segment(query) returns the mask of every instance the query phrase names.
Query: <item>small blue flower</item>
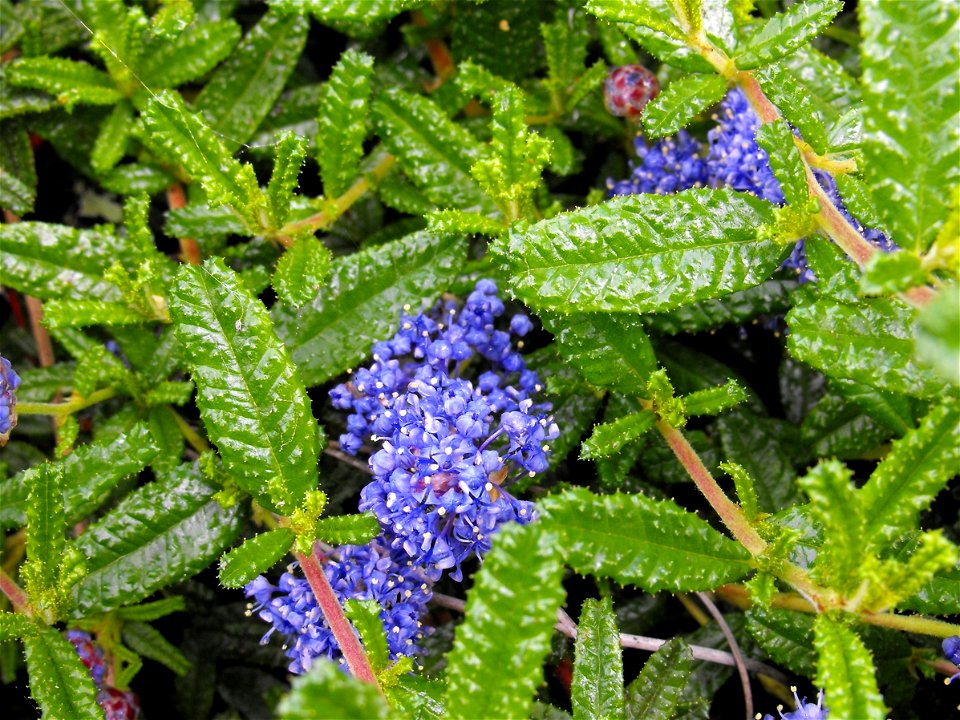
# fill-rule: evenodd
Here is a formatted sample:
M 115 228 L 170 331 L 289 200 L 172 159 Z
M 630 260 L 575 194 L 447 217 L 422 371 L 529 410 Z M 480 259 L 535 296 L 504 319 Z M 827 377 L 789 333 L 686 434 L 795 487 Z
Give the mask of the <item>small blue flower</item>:
M 790 687 L 796 702 L 797 709 L 791 712 L 784 714 L 782 711 L 782 706 L 778 706 L 778 714 L 782 720 L 827 720 L 829 709 L 822 706 L 824 694 L 822 690 L 819 691 L 816 704 L 806 702 L 806 698 L 800 699 L 797 695 L 797 691 L 796 687 Z M 762 720 L 776 720 L 772 715 L 766 714 Z
M 4 446 L 9 439 L 10 433 L 17 424 L 16 399 L 16 391 L 20 384 L 21 379 L 13 368 L 8 360 L 0 356 L 0 447 Z
M 69 630 L 66 634 L 67 639 L 71 642 L 93 681 L 98 688 L 102 686 L 106 670 L 106 665 L 103 651 L 94 641 L 91 635 L 85 632 L 77 630 Z
M 943 652 L 947 659 L 955 665 L 960 665 L 960 636 L 952 636 L 942 640 L 942 646 Z M 950 684 L 960 676 L 960 671 L 945 680 L 945 684 Z
M 324 571 L 340 603 L 352 599 L 376 601 L 381 607 L 380 619 L 383 623 L 391 658 L 395 659 L 401 655 L 412 656 L 420 652 L 417 642 L 425 635 L 419 619 L 432 595 L 432 584 L 439 577 L 413 565 L 404 554 L 391 551 L 379 537 L 366 546 L 341 546 L 335 555 L 327 558 Z M 286 656 L 291 659 L 289 671 L 296 674 L 307 672 L 316 658 L 322 656 L 342 662 L 342 653 L 306 579 L 294 574 L 292 565 L 275 586 L 262 576 L 247 584 L 244 595 L 252 599 L 249 614 L 255 613 L 273 626 L 260 641 L 265 644 L 275 631 L 285 637 L 284 648 Z
M 638 161 L 631 163 L 631 177 L 621 181 L 608 180 L 608 189 L 613 196 L 642 193 L 653 194 L 669 194 L 692 188 L 706 186 L 708 181 L 707 167 L 702 144 L 682 129 L 674 136 L 658 140 L 649 145 L 639 136 L 634 140 Z

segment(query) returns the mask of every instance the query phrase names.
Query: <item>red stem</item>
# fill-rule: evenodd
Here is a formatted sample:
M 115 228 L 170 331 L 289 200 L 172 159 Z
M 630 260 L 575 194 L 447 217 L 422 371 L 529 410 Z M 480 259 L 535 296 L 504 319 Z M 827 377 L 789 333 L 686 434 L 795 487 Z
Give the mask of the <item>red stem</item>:
M 308 555 L 299 552 L 295 555 L 313 591 L 315 597 L 353 675 L 362 681 L 373 685 L 382 696 L 383 692 L 363 647 L 344 614 L 341 606 L 314 552 Z
M 29 608 L 29 600 L 25 592 L 18 586 L 14 580 L 0 568 L 0 590 L 10 601 L 15 611 L 23 613 L 26 613 Z

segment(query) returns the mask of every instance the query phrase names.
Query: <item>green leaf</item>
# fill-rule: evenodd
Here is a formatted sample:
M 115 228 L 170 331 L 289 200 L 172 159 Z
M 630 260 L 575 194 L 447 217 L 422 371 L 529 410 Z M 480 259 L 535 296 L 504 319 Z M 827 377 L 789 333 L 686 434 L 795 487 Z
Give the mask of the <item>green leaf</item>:
M 697 391 L 688 395 L 683 398 L 686 417 L 695 417 L 705 415 L 715 415 L 725 410 L 744 402 L 747 398 L 747 391 L 738 383 L 734 380 L 730 380 L 724 385 Z
M 582 444 L 580 458 L 586 460 L 608 457 L 619 452 L 628 444 L 641 437 L 654 426 L 656 418 L 650 410 L 643 411 L 626 415 L 614 421 L 595 426 L 592 435 Z
M 955 399 L 948 395 L 944 403 L 935 406 L 920 422 L 917 428 L 895 442 L 889 454 L 878 466 L 861 490 L 862 500 L 866 522 L 861 540 L 864 545 L 885 546 L 916 526 L 919 513 L 926 509 L 955 474 L 960 458 L 960 407 Z
M 945 379 L 955 385 L 960 384 L 960 306 L 960 292 L 956 283 L 941 288 L 938 298 L 920 311 L 917 320 L 916 353 L 919 358 L 932 367 Z
M 425 97 L 390 88 L 377 99 L 373 106 L 374 118 L 384 143 L 410 178 L 424 193 L 430 201 L 442 206 L 489 213 L 496 211 L 493 203 L 481 190 L 470 174 L 470 169 L 484 154 L 484 148 L 467 130 L 450 120 L 433 101 Z
M 372 685 L 364 683 L 341 671 L 336 664 L 324 658 L 319 658 L 313 664 L 309 672 L 303 675 L 293 677 L 290 691 L 280 702 L 277 708 L 278 720 L 325 720 L 336 717 L 375 719 L 385 720 L 390 717 L 390 708 Z
M 788 453 L 778 431 L 782 426 L 775 421 L 755 414 L 746 409 L 741 409 L 719 418 L 716 426 L 727 458 L 741 465 L 756 482 L 756 488 L 760 509 L 765 512 L 776 512 L 796 498 L 793 483 L 796 476 Z
M 244 514 L 239 507 L 224 508 L 212 497 L 219 490 L 202 479 L 198 470 L 191 466 L 182 466 L 166 478 L 144 485 L 125 497 L 113 510 L 87 529 L 73 544 L 87 559 L 87 574 L 73 589 L 78 617 L 104 612 L 142 600 L 161 588 L 188 578 L 209 565 L 241 532 Z
M 41 113 L 61 107 L 57 100 L 44 92 L 14 87 L 7 79 L 9 64 L 5 63 L 0 66 L 0 83 L 4 88 L 4 93 L 0 94 L 0 120 L 11 118 L 32 113 Z
M 160 632 L 144 622 L 138 621 L 131 621 L 124 623 L 122 630 L 122 636 L 124 644 L 139 655 L 160 663 L 179 676 L 184 676 L 190 671 L 192 664 L 181 651 L 164 638 Z
M 863 294 L 870 295 L 887 295 L 903 291 L 915 286 L 921 285 L 927 280 L 927 272 L 924 268 L 920 256 L 908 251 L 888 253 L 876 253 L 867 262 L 860 284 L 860 289 Z
M 272 280 L 272 284 L 278 295 L 283 301 L 292 307 L 300 307 L 314 298 L 330 271 L 331 263 L 331 252 L 314 235 L 302 235 L 294 243 L 279 259 Z
M 766 65 L 799 49 L 828 26 L 833 19 L 843 8 L 842 0 L 810 0 L 791 6 L 786 12 L 778 13 L 769 19 L 759 28 L 733 57 L 739 70 L 746 70 Z
M 916 593 L 914 597 L 904 602 L 898 603 L 898 607 L 928 614 L 955 615 L 960 613 L 960 564 L 952 568 L 940 571 Z
M 386 337 L 396 330 L 402 306 L 433 299 L 452 282 L 460 270 L 466 254 L 463 238 L 419 232 L 378 247 L 373 247 L 333 261 L 330 281 L 311 302 L 295 311 L 283 306 L 273 310 L 277 333 L 289 347 L 292 358 L 307 386 L 317 385 L 334 377 L 367 356 L 373 343 Z
M 827 151 L 827 133 L 824 120 L 825 113 L 819 108 L 815 99 L 809 95 L 809 88 L 801 84 L 800 79 L 781 63 L 774 63 L 756 72 L 755 75 L 767 97 L 778 107 L 788 122 L 799 129 L 804 140 L 820 153 Z
M 65 327 L 84 327 L 92 325 L 105 325 L 109 326 L 145 323 L 149 318 L 121 303 L 108 303 L 95 300 L 50 300 L 44 307 L 44 323 L 49 330 L 55 330 Z
M 319 520 L 316 526 L 316 538 L 333 545 L 365 545 L 380 533 L 381 529 L 377 518 L 371 513 L 360 513 L 326 517 Z
M 954 3 L 921 3 L 906 14 L 897 5 L 870 1 L 858 6 L 863 38 L 861 46 L 865 113 L 863 144 L 866 178 L 872 189 L 874 202 L 897 244 L 921 254 L 930 247 L 949 212 L 950 190 L 960 182 L 960 164 L 956 163 L 957 147 L 956 129 L 960 120 L 960 92 L 955 81 L 960 69 L 960 8 Z M 907 108 L 923 108 L 922 112 L 901 112 Z
M 559 353 L 576 368 L 588 382 L 597 387 L 613 389 L 628 395 L 646 396 L 649 377 L 657 368 L 656 358 L 640 317 L 633 315 L 616 315 L 601 313 L 578 313 L 565 315 L 558 312 L 541 312 L 541 316 L 547 329 L 554 333 Z
M 32 636 L 23 638 L 31 695 L 41 708 L 43 720 L 103 720 L 103 713 L 96 701 L 96 688 L 73 645 L 53 627 L 45 627 Z
M 389 654 L 384 625 L 380 617 L 380 613 L 383 609 L 376 600 L 361 600 L 351 599 L 344 602 L 344 612 L 360 636 L 365 651 L 375 672 L 381 672 L 389 663 Z
M 788 203 L 799 209 L 804 209 L 810 202 L 805 173 L 799 151 L 794 143 L 794 137 L 790 127 L 785 120 L 780 119 L 761 125 L 756 134 L 757 143 L 767 152 L 771 168 Z
M 252 235 L 250 231 L 233 210 L 225 206 L 211 207 L 201 202 L 196 202 L 182 208 L 167 212 L 165 221 L 164 232 L 178 238 L 217 238 L 229 235 Z
M 883 424 L 877 422 L 855 402 L 847 402 L 838 392 L 827 392 L 804 419 L 801 428 L 801 437 L 804 447 L 809 449 L 809 458 L 834 456 L 843 459 L 855 459 L 876 448 L 889 438 L 890 432 Z M 861 384 L 859 387 L 872 392 L 878 392 Z
M 788 249 L 770 240 L 758 240 L 756 230 L 773 219 L 772 206 L 748 194 L 724 190 L 699 189 L 668 196 L 638 194 L 615 198 L 602 204 L 562 214 L 531 226 L 520 224 L 491 247 L 511 277 L 514 293 L 531 307 L 570 311 L 657 312 L 757 285 L 776 269 Z
M 34 156 L 28 133 L 23 129 L 11 123 L 0 125 L 0 137 L 3 141 L 0 145 L 0 206 L 18 214 L 26 214 L 33 210 L 36 193 L 37 179 L 34 163 Z
M 673 591 L 707 590 L 741 577 L 751 569 L 749 554 L 738 544 L 723 536 L 694 514 L 669 501 L 658 501 L 639 495 L 594 495 L 585 489 L 576 489 L 545 498 L 540 506 L 541 523 L 557 534 L 566 550 L 565 561 L 577 571 L 611 578 L 622 584 L 631 584 L 650 592 L 666 589 Z
M 334 67 L 330 77 L 323 86 L 317 118 L 318 123 L 316 140 L 317 156 L 325 193 L 328 198 L 334 198 L 346 191 L 352 181 L 358 176 L 360 161 L 363 155 L 363 142 L 367 135 L 368 101 L 371 90 L 370 81 L 373 71 L 374 60 L 370 55 L 353 49 L 347 49 Z
M 218 68 L 196 100 L 194 107 L 221 137 L 226 147 L 234 151 L 249 139 L 274 105 L 301 55 L 305 42 L 308 23 L 297 15 L 268 12 L 247 33 L 230 57 Z
M 114 104 L 122 98 L 109 75 L 89 64 L 63 58 L 45 57 L 23 58 L 14 62 L 6 73 L 6 80 L 14 86 L 42 90 L 56 96 L 58 101 L 70 110 L 76 103 L 104 105 Z
M 94 297 L 107 301 L 120 301 L 121 297 L 118 288 L 104 279 L 104 272 L 117 260 L 127 267 L 136 266 L 143 256 L 130 240 L 105 230 L 80 230 L 63 225 L 34 222 L 22 222 L 0 226 L 0 244 L 4 248 L 0 258 L 0 283 L 40 299 L 65 298 L 84 300 Z
M 390 18 L 402 12 L 422 5 L 427 0 L 271 0 L 270 4 L 279 12 L 294 12 L 304 14 L 309 13 L 321 22 L 346 21 L 352 23 L 360 23 L 369 24 Z
M 32 467 L 7 480 L 0 482 L 0 525 L 7 527 L 23 525 L 26 521 L 25 509 L 28 490 L 48 465 L 61 470 L 64 477 L 71 479 L 62 490 L 67 523 L 76 523 L 94 511 L 105 501 L 116 484 L 122 479 L 139 472 L 157 456 L 159 449 L 146 426 L 139 423 L 127 431 L 105 442 L 96 442 L 80 446 L 62 461 Z
M 801 613 L 771 608 L 764 608 L 756 604 L 747 612 L 747 628 L 763 649 L 774 661 L 795 673 L 809 677 L 815 674 L 817 655 L 810 643 L 810 638 L 813 633 L 813 617 Z
M 181 612 L 186 610 L 186 604 L 183 597 L 175 595 L 151 602 L 144 603 L 140 605 L 122 608 L 116 611 L 118 616 L 123 619 L 147 622 L 161 618 L 175 612 Z
M 692 671 L 693 659 L 692 650 L 682 638 L 672 638 L 663 644 L 646 662 L 640 674 L 627 688 L 626 704 L 627 716 L 633 720 L 669 720 L 674 717 L 684 689 Z
M 262 303 L 247 290 L 237 274 L 225 267 L 221 259 L 211 259 L 202 266 L 182 266 L 170 296 L 170 311 L 198 390 L 197 404 L 211 440 L 218 446 L 226 470 L 246 490 L 257 497 L 268 493 L 273 507 L 293 509 L 317 483 L 317 434 L 308 396 L 285 347 L 274 334 L 270 317 Z
M 460 3 L 454 15 L 450 46 L 451 52 L 459 67 L 461 59 L 477 63 L 500 77 L 517 82 L 527 75 L 532 67 L 541 67 L 542 55 L 538 26 L 549 6 L 514 2 L 513 0 L 490 0 L 484 3 Z
M 642 117 L 643 125 L 648 137 L 657 138 L 672 134 L 688 125 L 696 116 L 722 99 L 726 91 L 726 82 L 723 77 L 715 74 L 707 75 L 692 74 L 677 79 L 670 83 L 665 90 L 645 107 Z
M 877 686 L 874 663 L 870 653 L 855 632 L 845 625 L 825 614 L 817 615 L 814 625 L 815 632 L 814 643 L 818 655 L 816 685 L 827 690 L 826 702 L 829 706 L 831 715 L 840 718 L 862 718 L 879 719 L 887 717 L 884 703 Z
M 529 714 L 536 689 L 543 681 L 543 662 L 549 650 L 557 611 L 563 602 L 564 593 L 561 583 L 563 568 L 559 539 L 541 523 L 523 526 L 509 522 L 498 531 L 468 594 L 465 621 L 457 628 L 453 650 L 448 655 L 447 675 L 448 686 L 444 703 L 447 715 L 452 719 L 525 717 Z
M 548 72 L 547 86 L 550 90 L 552 96 L 565 104 L 566 97 L 571 91 L 584 70 L 590 38 L 590 31 L 584 13 L 580 11 L 569 14 L 562 14 L 550 24 L 540 24 L 540 33 L 543 40 Z
M 272 174 L 266 192 L 268 212 L 275 228 L 281 227 L 288 217 L 295 198 L 294 192 L 298 186 L 299 173 L 305 157 L 306 145 L 305 140 L 292 133 L 287 132 L 282 134 L 277 143 Z
M 221 20 L 204 23 L 195 23 L 174 38 L 155 36 L 150 37 L 144 47 L 142 59 L 139 66 L 139 73 L 143 83 L 152 88 L 172 88 L 203 77 L 228 56 L 240 39 L 241 29 L 233 20 Z
M 621 0 L 590 0 L 587 4 L 587 10 L 601 19 L 613 22 L 626 23 L 642 25 L 679 41 L 685 40 L 683 30 L 676 21 L 674 17 L 673 9 L 666 0 L 632 0 L 628 2 Z
M 105 173 L 115 166 L 123 157 L 126 152 L 127 140 L 134 126 L 133 108 L 127 101 L 120 101 L 113 109 L 101 126 L 96 142 L 91 152 L 91 165 L 97 173 Z
M 185 108 L 178 94 L 165 91 L 152 97 L 142 115 L 146 131 L 145 140 L 155 147 L 159 147 L 182 164 L 189 174 L 200 181 L 211 204 L 227 204 L 240 214 L 250 227 L 258 227 L 261 221 L 257 211 L 263 206 L 263 197 L 252 166 L 240 163 L 232 158 L 221 137 L 196 115 Z
M 843 397 L 859 406 L 870 418 L 877 421 L 894 432 L 897 436 L 901 436 L 913 428 L 913 413 L 910 401 L 906 396 L 880 391 L 862 384 L 847 380 L 836 380 L 831 383 L 831 387 L 837 390 Z
M 624 718 L 623 664 L 619 633 L 610 597 L 599 601 L 591 599 L 585 601 L 579 619 L 575 650 L 575 658 L 571 688 L 571 701 L 575 720 L 590 719 Z
M 271 568 L 288 553 L 295 539 L 293 531 L 288 528 L 282 527 L 255 536 L 246 540 L 239 546 L 226 553 L 220 560 L 219 579 L 222 586 L 229 588 L 240 588 Z
M 392 708 L 403 716 L 412 720 L 441 720 L 444 716 L 444 709 L 441 701 L 445 685 L 442 681 L 429 679 L 421 675 L 409 673 L 399 677 L 397 685 L 385 690 Z
M 942 392 L 944 383 L 929 370 L 919 365 L 912 356 L 914 342 L 910 328 L 916 312 L 895 300 L 886 299 L 866 300 L 856 304 L 839 302 L 829 298 L 822 298 L 814 303 L 795 307 L 786 317 L 790 332 L 786 339 L 792 355 L 833 377 L 849 379 L 887 391 L 923 397 L 937 395 Z
M 33 636 L 37 634 L 41 631 L 42 625 L 36 621 L 29 618 L 23 614 L 4 611 L 0 613 L 0 642 L 6 642 L 11 640 Z
M 66 528 L 62 488 L 63 482 L 63 468 L 44 463 L 31 478 L 26 508 L 26 516 L 28 531 L 26 552 L 27 562 L 22 571 L 25 580 L 27 592 L 35 602 L 43 602 L 43 598 L 55 594 L 59 586 L 66 542 L 65 534 Z

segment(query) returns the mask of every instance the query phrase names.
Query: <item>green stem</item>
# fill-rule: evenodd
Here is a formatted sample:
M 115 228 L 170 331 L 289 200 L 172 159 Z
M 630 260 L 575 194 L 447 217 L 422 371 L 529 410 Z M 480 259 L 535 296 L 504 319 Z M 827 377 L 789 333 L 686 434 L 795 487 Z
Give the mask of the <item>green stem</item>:
M 912 633 L 921 634 L 944 638 L 952 636 L 960 635 L 960 625 L 918 615 L 900 615 L 892 613 L 861 613 L 857 616 L 865 623 Z
M 61 403 L 40 403 L 18 402 L 16 407 L 18 414 L 27 415 L 43 415 L 66 416 L 79 411 L 115 396 L 117 391 L 113 388 L 102 388 L 85 397 L 78 396 L 72 397 L 69 401 Z
M 203 453 L 211 449 L 209 443 L 190 426 L 185 419 L 170 406 L 166 406 L 167 411 L 171 414 L 180 432 L 190 445 L 199 453 Z

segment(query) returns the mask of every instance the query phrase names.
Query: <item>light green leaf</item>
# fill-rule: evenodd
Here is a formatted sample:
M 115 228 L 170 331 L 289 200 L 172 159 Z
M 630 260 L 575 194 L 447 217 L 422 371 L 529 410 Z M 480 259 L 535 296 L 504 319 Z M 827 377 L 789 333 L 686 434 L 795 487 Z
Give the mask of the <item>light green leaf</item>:
M 74 647 L 59 631 L 52 627 L 45 627 L 34 635 L 23 639 L 31 695 L 40 707 L 43 720 L 103 720 L 103 712 L 96 702 L 96 688 Z
M 809 0 L 808 2 L 795 4 L 786 11 L 769 18 L 759 30 L 752 35 L 734 57 L 737 66 L 741 71 L 766 65 L 799 49 L 828 26 L 833 19 L 843 8 L 842 0 Z
M 191 668 L 192 664 L 181 651 L 164 638 L 160 632 L 144 622 L 138 621 L 131 621 L 123 624 L 122 631 L 122 636 L 124 644 L 138 654 L 146 658 L 159 662 L 179 676 L 185 676 Z
M 590 30 L 583 11 L 568 15 L 563 14 L 551 23 L 540 25 L 540 32 L 543 40 L 548 72 L 547 86 L 554 97 L 563 101 L 573 88 L 579 76 L 583 73 L 587 55 L 587 47 L 590 40 Z
M 195 102 L 194 110 L 202 115 L 220 136 L 225 146 L 232 152 L 249 139 L 272 108 L 299 59 L 305 43 L 308 23 L 297 15 L 268 12 L 247 33 L 236 49 L 209 80 Z
M 277 708 L 278 720 L 329 720 L 329 718 L 342 717 L 386 720 L 391 717 L 388 705 L 372 685 L 364 683 L 341 671 L 336 664 L 324 658 L 318 658 L 306 674 L 293 677 L 291 690 L 280 702 Z
M 282 527 L 270 531 L 264 532 L 246 540 L 239 546 L 224 554 L 220 561 L 219 578 L 221 585 L 228 588 L 240 588 L 271 568 L 288 553 L 295 539 L 293 531 L 288 528 Z
M 191 466 L 183 466 L 165 478 L 140 487 L 121 501 L 114 509 L 87 529 L 73 544 L 87 559 L 87 574 L 73 589 L 78 617 L 104 612 L 138 602 L 158 590 L 191 577 L 214 561 L 241 531 L 245 515 L 240 507 L 223 508 L 212 496 L 219 490 L 202 479 L 198 470 Z
M 384 624 L 380 617 L 382 609 L 379 603 L 374 600 L 361 600 L 351 599 L 344 602 L 344 612 L 360 636 L 365 651 L 375 672 L 381 672 L 389 663 L 389 656 L 388 647 Z
M 55 330 L 65 327 L 84 327 L 92 325 L 104 325 L 111 326 L 144 323 L 149 319 L 142 314 L 129 308 L 126 304 L 93 300 L 51 300 L 44 307 L 44 323 L 48 329 Z
M 283 307 L 273 309 L 277 333 L 290 348 L 291 355 L 306 385 L 311 386 L 327 381 L 367 356 L 373 343 L 395 332 L 403 306 L 431 301 L 453 281 L 462 266 L 467 251 L 463 239 L 453 236 L 439 236 L 422 232 L 333 261 L 330 280 L 312 302 L 296 311 Z
M 666 589 L 673 591 L 706 590 L 741 577 L 751 569 L 749 554 L 738 544 L 723 536 L 694 514 L 669 501 L 658 501 L 639 495 L 594 495 L 585 489 L 573 489 L 562 494 L 545 498 L 540 506 L 542 524 L 558 535 L 565 550 L 565 561 L 577 571 L 611 578 L 622 584 L 631 584 L 650 592 Z
M 178 238 L 218 238 L 228 235 L 241 235 L 248 236 L 252 234 L 245 224 L 231 208 L 224 206 L 211 207 L 201 202 L 196 202 L 182 208 L 169 211 L 166 215 L 164 231 L 168 234 Z
M 331 263 L 331 252 L 314 235 L 302 235 L 294 243 L 279 259 L 272 279 L 272 284 L 278 295 L 283 301 L 292 307 L 300 307 L 314 298 L 330 271 Z
M 152 35 L 146 42 L 139 68 L 140 77 L 147 86 L 152 88 L 165 87 L 172 88 L 204 76 L 231 52 L 239 40 L 241 33 L 239 26 L 233 20 L 222 20 L 204 23 L 194 23 L 174 38 Z
M 448 686 L 444 702 L 448 716 L 454 719 L 526 717 L 531 709 L 534 693 L 543 680 L 542 663 L 549 650 L 557 611 L 565 597 L 561 582 L 563 569 L 559 538 L 541 523 L 523 526 L 509 522 L 499 530 L 468 594 L 465 621 L 457 627 L 453 651 L 448 656 L 447 674 Z
M 587 4 L 587 10 L 601 19 L 613 22 L 642 25 L 679 41 L 685 39 L 683 30 L 675 20 L 673 9 L 667 0 L 632 0 L 628 2 L 624 0 L 590 0 Z
M 748 194 L 725 190 L 699 189 L 666 196 L 640 194 L 615 198 L 602 204 L 561 214 L 531 226 L 520 224 L 492 245 L 492 250 L 511 276 L 514 293 L 533 308 L 567 311 L 657 312 L 750 287 L 766 279 L 780 263 L 788 249 L 771 240 L 757 240 L 757 230 L 773 219 L 772 206 Z
M 600 601 L 589 599 L 584 603 L 578 623 L 573 676 L 570 691 L 575 720 L 588 719 L 615 719 L 624 717 L 623 667 L 619 633 L 610 598 L 606 597 Z
M 33 152 L 28 133 L 23 129 L 12 123 L 0 124 L 0 199 L 0 206 L 20 215 L 33 211 L 37 182 Z
M 960 293 L 956 284 L 951 284 L 941 288 L 938 298 L 920 311 L 917 320 L 916 353 L 919 358 L 932 367 L 945 379 L 954 385 L 960 384 Z
M 268 211 L 274 228 L 280 228 L 288 217 L 295 198 L 294 192 L 297 188 L 300 170 L 304 160 L 306 149 L 305 140 L 292 133 L 284 132 L 277 141 L 272 174 L 266 192 Z
M 122 98 L 109 75 L 87 63 L 62 58 L 48 57 L 24 58 L 14 62 L 6 73 L 6 80 L 13 86 L 42 90 L 56 96 L 59 102 L 65 105 L 69 111 L 75 103 L 103 105 L 115 104 Z
M 697 391 L 688 395 L 683 398 L 686 417 L 693 417 L 705 415 L 715 415 L 725 410 L 744 402 L 747 398 L 747 392 L 741 385 L 734 380 L 730 380 L 724 385 Z
M 217 259 L 206 261 L 202 267 L 182 266 L 170 298 L 170 311 L 198 390 L 197 404 L 210 438 L 218 446 L 226 471 L 254 496 L 269 495 L 271 505 L 292 511 L 317 484 L 317 434 L 306 392 L 286 349 L 274 334 L 270 317 L 262 303 L 247 290 L 238 276 Z
M 5 642 L 22 638 L 33 636 L 39 633 L 44 626 L 23 614 L 4 611 L 0 612 L 0 642 Z
M 883 699 L 878 689 L 873 659 L 861 640 L 853 630 L 825 613 L 817 616 L 814 625 L 815 634 L 814 643 L 818 655 L 816 685 L 827 690 L 825 703 L 830 709 L 830 715 L 839 718 L 862 718 L 866 720 L 881 720 L 887 717 Z
M 91 153 L 91 166 L 99 173 L 105 173 L 115 166 L 123 157 L 126 151 L 127 140 L 134 126 L 133 108 L 127 101 L 120 101 L 113 109 L 101 126 L 100 131 Z
M 553 311 L 540 313 L 546 328 L 554 333 L 559 353 L 575 367 L 588 382 L 596 387 L 613 389 L 628 395 L 646 396 L 649 377 L 657 368 L 656 358 L 640 317 L 626 314 L 585 313 L 563 314 Z
M 865 112 L 863 145 L 865 176 L 872 189 L 874 201 L 897 244 L 922 254 L 931 246 L 950 209 L 950 189 L 960 183 L 960 166 L 957 162 L 958 127 L 960 123 L 960 92 L 955 81 L 960 71 L 960 8 L 954 3 L 916 3 L 906 14 L 897 3 L 881 3 L 873 0 L 857 5 L 864 39 L 861 45 Z M 903 108 L 922 108 L 921 112 L 905 112 Z
M 951 478 L 955 476 L 960 458 L 960 408 L 956 399 L 947 395 L 944 402 L 935 406 L 920 422 L 917 428 L 895 442 L 889 454 L 877 467 L 861 491 L 866 524 L 860 540 L 866 546 L 885 547 L 916 526 L 918 515 L 929 506 Z
M 827 297 L 816 302 L 795 307 L 786 317 L 790 332 L 787 337 L 788 347 L 792 355 L 833 377 L 849 379 L 887 391 L 923 397 L 938 395 L 943 391 L 944 383 L 931 371 L 917 363 L 912 356 L 914 343 L 911 327 L 916 312 L 896 300 L 886 299 L 865 300 L 855 304 L 840 302 Z
M 642 117 L 643 125 L 648 137 L 657 138 L 672 134 L 688 125 L 696 116 L 722 99 L 726 91 L 726 80 L 717 74 L 703 75 L 692 74 L 677 79 L 670 83 L 665 90 L 645 107 Z
M 325 542 L 335 545 L 364 545 L 380 534 L 381 529 L 378 521 L 372 513 L 360 513 L 326 517 L 319 520 L 316 526 L 316 538 Z
M 270 4 L 279 12 L 294 12 L 302 14 L 310 13 L 320 22 L 346 21 L 352 23 L 360 23 L 369 24 L 390 18 L 402 12 L 422 5 L 427 0 L 271 0 Z
M 756 134 L 757 143 L 767 152 L 771 168 L 788 203 L 801 210 L 810 203 L 805 174 L 799 151 L 793 142 L 794 136 L 786 120 L 779 119 L 773 122 L 762 124 Z
M 802 80 L 783 63 L 779 62 L 770 65 L 755 73 L 756 78 L 767 96 L 780 110 L 788 122 L 799 129 L 803 138 L 807 142 L 817 151 L 822 153 L 827 151 L 827 133 L 824 120 L 825 112 L 818 105 L 816 99 L 809 94 L 810 87 L 802 84 Z
M 147 622 L 161 618 L 175 612 L 181 612 L 186 610 L 186 604 L 183 596 L 173 595 L 158 600 L 144 603 L 139 605 L 121 608 L 116 611 L 118 616 L 125 620 Z
M 63 498 L 63 468 L 45 463 L 39 467 L 30 482 L 26 507 L 26 516 L 28 531 L 26 552 L 27 562 L 22 571 L 27 591 L 34 601 L 43 603 L 45 597 L 54 597 L 59 587 L 64 556 L 66 523 Z
M 960 613 L 960 565 L 956 565 L 952 568 L 940 571 L 916 593 L 914 597 L 904 602 L 898 603 L 898 607 L 928 614 L 955 615 Z
M 627 716 L 633 720 L 670 720 L 674 717 L 683 692 L 691 673 L 693 662 L 692 652 L 686 642 L 680 638 L 672 638 L 665 643 L 647 660 L 641 673 L 628 687 L 626 700 Z
M 628 444 L 641 437 L 654 426 L 656 418 L 650 410 L 644 410 L 638 413 L 632 413 L 619 418 L 614 421 L 595 426 L 590 437 L 582 443 L 580 458 L 585 460 L 608 457 L 619 452 Z
M 483 146 L 465 129 L 451 120 L 431 99 L 392 88 L 379 96 L 373 107 L 374 118 L 385 145 L 396 158 L 404 171 L 432 202 L 442 206 L 491 213 L 496 209 L 492 202 L 481 190 L 470 174 L 470 169 L 484 154 Z
M 349 48 L 334 67 L 330 77 L 323 86 L 317 120 L 316 148 L 325 194 L 328 198 L 334 198 L 343 193 L 358 175 L 360 162 L 363 155 L 363 142 L 367 135 L 368 101 L 371 92 L 370 79 L 372 75 L 374 61 L 371 55 Z

